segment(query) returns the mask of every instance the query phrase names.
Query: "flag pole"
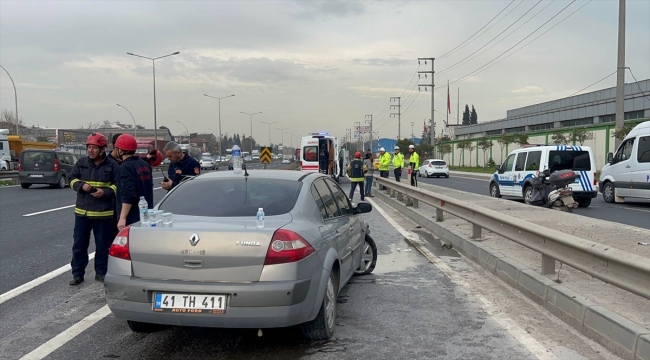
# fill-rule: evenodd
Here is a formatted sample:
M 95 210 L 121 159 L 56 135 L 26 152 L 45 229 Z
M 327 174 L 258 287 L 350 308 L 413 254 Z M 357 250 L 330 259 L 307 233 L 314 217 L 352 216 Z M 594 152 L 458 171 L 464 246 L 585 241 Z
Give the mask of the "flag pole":
M 449 120 L 450 106 L 451 106 L 450 101 L 449 84 L 449 79 L 448 81 L 448 91 L 447 108 L 447 117 L 446 126 L 448 129 Z

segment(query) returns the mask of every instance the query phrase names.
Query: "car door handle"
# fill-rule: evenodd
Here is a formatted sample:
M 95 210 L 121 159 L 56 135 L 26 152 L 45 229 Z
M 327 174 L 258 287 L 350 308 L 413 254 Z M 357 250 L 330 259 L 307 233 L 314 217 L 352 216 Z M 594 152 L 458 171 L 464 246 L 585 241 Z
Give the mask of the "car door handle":
M 627 165 L 626 168 L 631 168 L 631 166 L 629 165 Z
M 196 268 L 202 267 L 203 263 L 202 262 L 204 261 L 200 260 L 196 260 L 184 259 L 184 265 L 185 267 Z

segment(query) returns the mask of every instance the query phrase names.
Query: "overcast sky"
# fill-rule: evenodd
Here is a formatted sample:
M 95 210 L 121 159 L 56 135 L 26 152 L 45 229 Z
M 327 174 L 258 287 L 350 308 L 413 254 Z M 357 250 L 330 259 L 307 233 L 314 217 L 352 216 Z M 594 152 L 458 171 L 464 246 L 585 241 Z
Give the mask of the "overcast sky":
M 268 139 L 268 126 L 260 122 L 279 122 L 272 125 L 272 142 L 280 142 L 280 127 L 299 135 L 322 130 L 341 136 L 367 114 L 375 114 L 375 130 L 383 137 L 397 136 L 397 119 L 386 116 L 390 96 L 402 96 L 402 137 L 411 136 L 411 122 L 415 122 L 415 136 L 421 135 L 423 120 L 430 117 L 430 93 L 418 94 L 417 77 L 407 86 L 418 68 L 417 57 L 436 57 L 436 86 L 462 78 L 499 56 L 572 2 L 564 0 L 516 0 L 485 28 L 484 33 L 447 56 L 443 56 L 479 30 L 512 1 L 383 1 L 379 2 L 255 1 L 69 1 L 1 1 L 0 6 L 0 62 L 11 74 L 18 88 L 19 113 L 26 123 L 50 127 L 73 127 L 103 120 L 131 122 L 128 112 L 114 104 L 119 103 L 130 109 L 138 124 L 153 128 L 152 61 L 126 55 L 126 51 L 154 58 L 177 51 L 181 54 L 156 61 L 157 125 L 167 125 L 176 135 L 186 131 L 176 120 L 184 122 L 192 132 L 218 131 L 217 101 L 201 95 L 235 96 L 221 101 L 222 132 L 250 133 L 249 117 L 239 112 L 264 112 L 254 117 L 254 136 L 264 144 Z M 461 114 L 464 103 L 476 106 L 480 122 L 504 118 L 507 110 L 570 95 L 616 70 L 618 1 L 594 0 L 534 42 L 502 61 L 508 53 L 463 81 L 451 85 L 452 118 L 456 118 L 457 90 L 460 86 Z M 627 0 L 626 62 L 638 80 L 650 78 L 650 0 Z M 14 92 L 5 72 L 0 73 L 0 108 L 14 110 Z M 578 0 L 510 52 L 514 51 L 585 4 L 587 0 Z M 436 90 L 435 115 L 439 130 L 446 110 L 446 87 Z M 615 75 L 589 90 L 615 86 Z M 475 58 L 443 71 L 474 53 Z M 628 71 L 625 82 L 634 81 Z

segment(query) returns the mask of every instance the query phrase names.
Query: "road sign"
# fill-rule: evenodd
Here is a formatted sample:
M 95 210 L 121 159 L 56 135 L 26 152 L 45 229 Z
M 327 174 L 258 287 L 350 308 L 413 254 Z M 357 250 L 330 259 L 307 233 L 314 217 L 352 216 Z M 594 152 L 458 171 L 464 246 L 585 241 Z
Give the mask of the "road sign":
M 369 133 L 370 131 L 370 126 L 355 126 L 355 130 L 356 132 L 365 133 Z
M 261 147 L 260 150 L 260 163 L 267 164 L 271 163 L 272 161 L 272 152 L 270 147 Z

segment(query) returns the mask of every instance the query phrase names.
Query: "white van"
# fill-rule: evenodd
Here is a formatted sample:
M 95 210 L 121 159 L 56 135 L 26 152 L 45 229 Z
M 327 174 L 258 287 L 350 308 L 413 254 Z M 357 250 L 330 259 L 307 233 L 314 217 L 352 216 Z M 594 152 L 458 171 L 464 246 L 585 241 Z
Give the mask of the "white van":
M 609 203 L 617 202 L 624 202 L 626 198 L 631 198 L 650 199 L 650 121 L 645 121 L 632 129 L 618 148 L 615 155 L 611 153 L 608 154 L 608 164 L 602 169 L 600 179 L 600 187 L 604 200 Z
M 499 197 L 504 196 L 522 199 L 529 204 L 532 197 L 532 188 L 531 183 L 536 172 L 549 169 L 553 172 L 561 170 L 573 170 L 576 174 L 576 181 L 571 186 L 574 198 L 580 207 L 588 207 L 591 203 L 591 199 L 596 198 L 598 194 L 598 184 L 596 180 L 596 164 L 592 149 L 588 147 L 560 145 L 524 145 L 521 149 L 513 150 L 502 165 L 498 167 L 490 180 L 489 189 L 491 197 Z
M 311 133 L 310 135 L 302 137 L 300 146 L 301 156 L 299 167 L 300 171 L 316 172 L 320 172 L 328 174 L 337 182 L 344 171 L 340 171 L 345 168 L 345 160 L 341 158 L 341 153 L 339 147 L 338 138 L 332 136 L 327 133 Z M 329 156 L 329 160 L 321 166 L 319 159 L 321 150 Z

